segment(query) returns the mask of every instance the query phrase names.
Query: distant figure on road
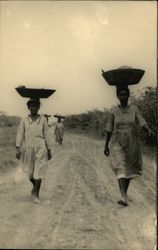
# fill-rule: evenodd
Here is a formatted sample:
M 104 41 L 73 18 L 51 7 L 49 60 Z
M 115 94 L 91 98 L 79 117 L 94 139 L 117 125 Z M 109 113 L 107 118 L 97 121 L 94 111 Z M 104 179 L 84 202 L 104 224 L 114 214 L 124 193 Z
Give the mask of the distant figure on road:
M 30 181 L 33 185 L 33 188 L 31 192 L 35 203 L 40 203 L 39 197 L 39 193 L 42 180 L 45 175 L 45 172 L 47 168 L 47 161 L 51 159 L 51 147 L 50 142 L 49 129 L 48 124 L 46 118 L 42 115 L 38 114 L 40 107 L 40 102 L 38 97 L 42 98 L 46 98 L 52 93 L 51 89 L 48 94 L 47 92 L 45 97 L 45 89 L 29 89 L 25 88 L 22 92 L 20 88 L 20 94 L 24 97 L 31 97 L 27 104 L 30 114 L 26 117 L 21 119 L 17 132 L 16 145 L 16 155 L 17 159 L 22 159 L 22 166 L 24 171 L 27 175 Z M 38 98 L 31 98 L 32 95 Z
M 58 118 L 57 123 L 55 127 L 55 129 L 54 134 L 57 142 L 61 145 L 62 145 L 63 141 L 64 130 L 64 126 L 61 120 L 63 118 L 60 116 L 57 117 L 57 116 L 58 115 L 54 116 Z
M 52 115 L 44 114 L 45 119 L 46 118 L 49 128 L 51 125 L 49 123 L 49 119 L 51 116 Z
M 118 201 L 118 205 L 126 206 L 128 205 L 127 200 L 127 192 L 131 179 L 142 175 L 142 161 L 140 149 L 138 139 L 137 124 L 146 129 L 150 135 L 154 133 L 148 127 L 146 122 L 140 113 L 137 107 L 133 105 L 128 105 L 128 99 L 130 95 L 130 91 L 127 85 L 134 84 L 139 82 L 144 72 L 143 70 L 134 69 L 130 68 L 119 68 L 119 69 L 103 72 L 103 76 L 107 81 L 111 85 L 116 85 L 116 91 L 117 95 L 120 105 L 113 107 L 109 115 L 106 128 L 107 134 L 105 146 L 104 153 L 107 157 L 110 154 L 111 167 L 117 177 L 121 194 L 123 199 Z M 109 144 L 111 138 L 111 144 L 109 150 Z

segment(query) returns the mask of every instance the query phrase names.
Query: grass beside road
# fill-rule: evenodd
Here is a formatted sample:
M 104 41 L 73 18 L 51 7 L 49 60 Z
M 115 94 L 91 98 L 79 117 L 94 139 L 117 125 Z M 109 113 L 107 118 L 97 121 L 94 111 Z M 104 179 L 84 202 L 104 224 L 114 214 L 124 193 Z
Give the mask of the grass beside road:
M 12 168 L 16 167 L 18 164 L 18 160 L 16 159 L 15 152 L 15 144 L 16 138 L 17 126 L 12 126 L 14 127 L 0 127 L 0 171 L 5 172 L 11 169 Z

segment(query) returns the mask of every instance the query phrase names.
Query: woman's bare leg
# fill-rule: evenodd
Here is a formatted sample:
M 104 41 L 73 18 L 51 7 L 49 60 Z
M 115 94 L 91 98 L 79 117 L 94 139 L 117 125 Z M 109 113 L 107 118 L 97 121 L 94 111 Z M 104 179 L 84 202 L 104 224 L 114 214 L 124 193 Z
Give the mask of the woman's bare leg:
M 35 203 L 39 203 L 40 202 L 39 197 L 39 193 L 42 179 L 36 179 L 35 181 L 35 185 L 33 195 L 35 197 L 34 201 Z
M 38 179 L 36 180 L 35 181 L 35 196 L 38 197 L 39 197 L 39 193 L 42 179 Z
M 35 189 L 35 179 L 32 177 L 29 179 L 30 181 L 33 185 L 33 190 L 32 188 L 31 192 L 33 196 Z
M 129 178 L 127 179 L 126 180 L 125 189 L 127 195 L 127 193 L 130 182 L 131 179 Z
M 124 178 L 120 178 L 119 180 L 118 178 L 118 182 L 119 184 L 120 190 L 122 197 L 122 199 L 123 203 L 122 204 L 121 203 L 121 201 L 117 202 L 121 205 L 125 204 L 127 204 L 127 200 L 126 189 L 126 179 Z
M 127 193 L 131 179 L 131 178 L 127 179 L 126 180 L 126 193 L 127 199 L 128 201 L 132 201 L 132 200 L 127 194 Z

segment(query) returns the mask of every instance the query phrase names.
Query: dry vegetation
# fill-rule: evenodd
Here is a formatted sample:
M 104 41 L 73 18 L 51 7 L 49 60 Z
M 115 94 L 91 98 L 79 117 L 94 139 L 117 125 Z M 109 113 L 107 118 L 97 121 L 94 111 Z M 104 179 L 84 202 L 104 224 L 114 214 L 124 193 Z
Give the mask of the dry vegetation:
M 142 129 L 139 129 L 139 135 L 143 144 L 154 146 L 156 145 L 157 120 L 157 97 L 157 89 L 152 87 L 147 87 L 140 92 L 136 94 L 132 94 L 131 97 L 131 103 L 137 105 L 141 113 L 147 122 L 150 128 L 155 132 L 155 136 L 149 137 L 147 133 Z M 66 126 L 67 131 L 73 131 L 77 133 L 83 133 L 81 134 L 91 135 L 95 136 L 99 138 L 104 138 L 106 133 L 105 130 L 107 119 L 108 110 L 104 108 L 104 111 L 101 111 L 96 109 L 96 110 L 86 112 L 81 114 L 68 116 L 65 120 L 64 122 L 65 128 Z
M 15 155 L 15 142 L 16 136 L 17 126 L 10 127 L 6 126 L 2 126 L 4 127 L 0 127 L 0 171 L 1 171 L 5 172 L 11 168 L 15 167 L 17 165 L 17 161 Z

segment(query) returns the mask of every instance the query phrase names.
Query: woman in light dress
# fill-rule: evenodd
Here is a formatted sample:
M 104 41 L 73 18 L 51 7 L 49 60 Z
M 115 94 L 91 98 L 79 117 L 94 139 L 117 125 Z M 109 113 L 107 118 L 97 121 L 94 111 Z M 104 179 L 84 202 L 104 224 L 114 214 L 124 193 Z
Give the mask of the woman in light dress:
M 107 135 L 105 144 L 104 153 L 106 156 L 110 156 L 111 167 L 117 178 L 120 190 L 122 197 L 122 199 L 118 201 L 118 204 L 124 206 L 128 206 L 127 195 L 128 188 L 131 180 L 136 177 L 141 176 L 142 172 L 142 160 L 138 138 L 138 133 L 137 129 L 138 125 L 142 127 L 148 131 L 149 135 L 153 134 L 138 109 L 135 105 L 129 105 L 128 101 L 130 94 L 127 80 L 127 84 L 122 84 L 116 85 L 116 89 L 117 97 L 120 103 L 120 105 L 113 107 L 110 111 L 106 127 Z M 136 74 L 140 71 L 130 69 L 129 73 L 133 72 L 132 76 L 135 75 L 137 79 L 134 82 L 140 78 L 140 76 Z M 125 76 L 128 75 L 128 70 L 122 71 Z M 117 70 L 114 70 L 121 75 L 121 71 L 117 72 Z
M 63 141 L 64 130 L 64 126 L 61 120 L 61 117 L 58 117 L 58 121 L 55 127 L 54 136 L 55 134 L 56 141 L 61 145 Z
M 38 114 L 38 112 L 40 105 L 39 99 L 30 99 L 27 103 L 28 108 L 30 112 L 28 116 L 22 119 L 19 125 L 17 133 L 16 144 L 16 157 L 22 160 L 22 164 L 24 172 L 26 173 L 29 179 L 33 185 L 33 188 L 31 192 L 35 203 L 40 203 L 39 196 L 39 192 L 43 176 L 44 177 L 47 166 L 47 161 L 51 159 L 51 147 L 50 142 L 49 129 L 47 121 L 44 116 Z

